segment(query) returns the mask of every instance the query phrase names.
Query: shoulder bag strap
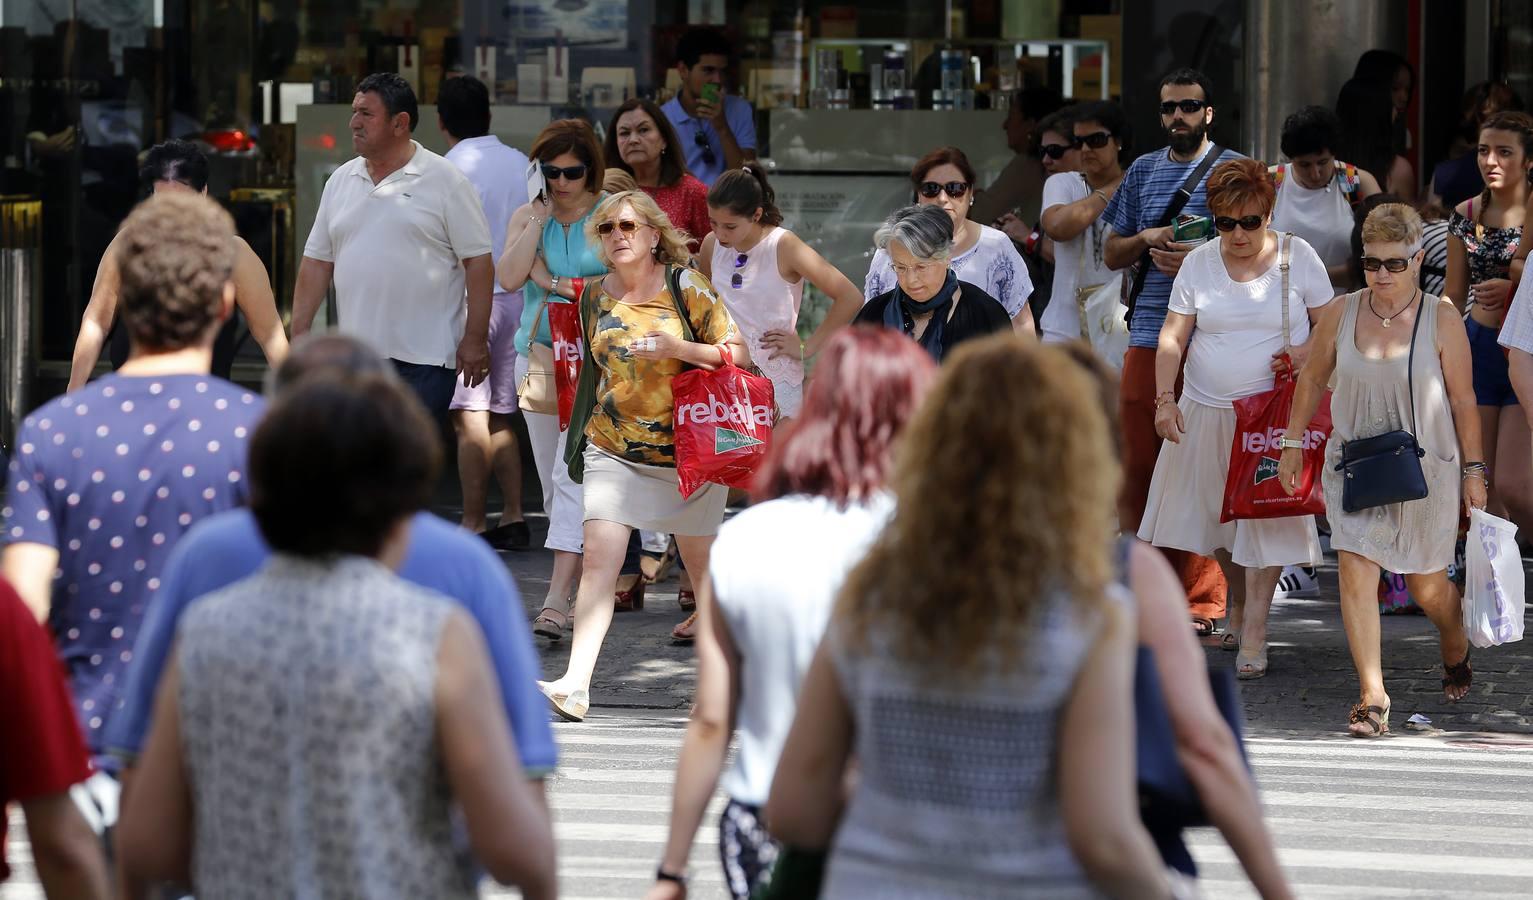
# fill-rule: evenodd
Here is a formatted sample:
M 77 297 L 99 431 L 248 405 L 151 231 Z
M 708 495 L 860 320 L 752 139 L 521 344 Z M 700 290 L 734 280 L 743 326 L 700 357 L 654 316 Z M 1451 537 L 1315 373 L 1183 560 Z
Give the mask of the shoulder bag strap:
M 681 288 L 681 267 L 667 264 L 666 270 L 667 284 L 674 304 L 679 314 L 685 339 L 689 342 L 696 342 L 695 331 L 690 320 L 689 312 L 683 298 Z
M 1291 337 L 1289 299 L 1290 275 L 1290 255 L 1292 234 L 1284 233 L 1280 235 L 1280 257 L 1279 261 L 1280 277 L 1280 294 L 1283 336 L 1283 351 L 1286 355 L 1291 349 Z
M 1425 295 L 1418 287 L 1419 303 L 1417 318 L 1413 325 L 1412 335 L 1408 359 L 1407 378 L 1411 411 L 1411 432 L 1413 439 L 1416 435 L 1416 419 L 1414 409 L 1414 355 L 1421 319 L 1425 314 Z
M 1180 213 L 1208 172 L 1213 166 L 1224 150 L 1220 145 L 1212 144 L 1200 163 L 1193 169 L 1172 197 L 1161 218 L 1157 227 L 1168 227 Z M 1153 263 L 1147 250 L 1140 258 L 1126 306 L 1126 321 L 1131 323 L 1138 296 L 1142 289 L 1150 267 Z

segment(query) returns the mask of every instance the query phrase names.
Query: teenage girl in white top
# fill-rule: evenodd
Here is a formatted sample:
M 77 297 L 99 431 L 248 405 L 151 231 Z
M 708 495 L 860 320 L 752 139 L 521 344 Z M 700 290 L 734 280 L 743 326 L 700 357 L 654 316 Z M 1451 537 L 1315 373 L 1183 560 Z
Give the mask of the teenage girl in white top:
M 834 331 L 850 323 L 864 303 L 856 285 L 782 224 L 782 217 L 764 172 L 753 163 L 740 169 L 726 172 L 715 181 L 707 197 L 712 233 L 704 239 L 699 253 L 700 269 L 709 278 L 744 337 L 750 359 L 734 361 L 739 365 L 753 365 L 773 382 L 776 402 L 782 418 L 796 417 L 801 403 L 805 360 L 815 354 Z M 833 304 L 820 325 L 808 339 L 801 342 L 797 328 L 804 280 L 831 298 Z

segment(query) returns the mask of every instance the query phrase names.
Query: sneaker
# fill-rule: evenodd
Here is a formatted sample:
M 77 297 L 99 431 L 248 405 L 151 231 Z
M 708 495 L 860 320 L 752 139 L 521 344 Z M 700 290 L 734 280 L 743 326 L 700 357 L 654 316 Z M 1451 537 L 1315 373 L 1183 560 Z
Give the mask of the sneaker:
M 1295 566 L 1285 566 L 1280 576 L 1273 599 L 1318 597 L 1320 592 L 1316 575 L 1313 569 Z

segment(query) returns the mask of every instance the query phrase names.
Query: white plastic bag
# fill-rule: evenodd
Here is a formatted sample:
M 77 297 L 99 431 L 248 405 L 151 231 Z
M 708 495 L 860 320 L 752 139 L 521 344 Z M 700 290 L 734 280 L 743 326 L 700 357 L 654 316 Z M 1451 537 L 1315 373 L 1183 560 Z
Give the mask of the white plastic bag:
M 1463 602 L 1463 622 L 1472 646 L 1483 648 L 1521 640 L 1524 632 L 1525 588 L 1524 573 L 1516 536 L 1517 528 L 1512 523 L 1479 510 L 1472 510 L 1466 547 L 1466 581 Z
M 1109 366 L 1121 371 L 1130 335 L 1125 317 L 1127 310 L 1121 299 L 1120 278 L 1114 278 L 1101 286 L 1084 286 L 1077 289 L 1077 302 L 1082 336 Z

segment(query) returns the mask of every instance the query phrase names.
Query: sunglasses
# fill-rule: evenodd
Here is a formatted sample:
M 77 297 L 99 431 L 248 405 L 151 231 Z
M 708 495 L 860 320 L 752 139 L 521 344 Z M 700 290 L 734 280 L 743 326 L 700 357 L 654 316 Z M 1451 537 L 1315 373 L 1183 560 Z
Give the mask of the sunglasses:
M 746 264 L 749 256 L 745 253 L 738 253 L 734 263 L 736 271 L 732 275 L 730 281 L 731 286 L 737 289 L 742 287 L 743 283 L 743 276 L 738 270 Z
M 588 169 L 586 165 L 579 165 L 562 168 L 548 164 L 542 164 L 540 168 L 544 177 L 548 181 L 554 181 L 561 178 L 571 182 L 583 180 L 586 176 Z
M 610 221 L 599 223 L 596 227 L 597 234 L 604 237 L 613 233 L 614 229 L 619 230 L 625 235 L 633 235 L 640 227 L 649 224 L 628 220 L 621 220 L 616 222 Z
M 1382 267 L 1395 274 L 1402 273 L 1408 268 L 1410 263 L 1410 259 L 1398 258 L 1382 259 L 1370 256 L 1364 256 L 1361 261 L 1363 269 L 1368 272 L 1377 272 Z
M 1187 114 L 1196 114 L 1208 106 L 1207 100 L 1185 99 L 1180 101 L 1163 101 L 1160 105 L 1160 112 L 1162 116 L 1171 116 L 1179 110 Z
M 1040 154 L 1045 157 L 1050 159 L 1057 160 L 1061 159 L 1064 155 L 1072 149 L 1072 145 L 1068 144 L 1044 144 L 1039 147 Z
M 1076 135 L 1071 138 L 1072 146 L 1076 148 L 1087 147 L 1091 149 L 1101 149 L 1107 146 L 1113 138 L 1112 133 L 1105 131 L 1100 131 L 1084 136 Z
M 1264 224 L 1264 217 L 1256 215 L 1248 215 L 1237 219 L 1233 217 L 1223 216 L 1216 217 L 1214 221 L 1215 227 L 1222 232 L 1233 232 L 1238 225 L 1244 231 L 1251 232 L 1259 230 Z
M 921 195 L 927 198 L 935 198 L 944 192 L 950 197 L 954 199 L 962 198 L 968 191 L 969 185 L 963 182 L 954 181 L 945 183 L 925 182 L 921 184 L 919 190 Z
M 715 164 L 717 157 L 706 134 L 701 129 L 694 133 L 694 142 L 701 150 L 702 159 L 705 165 L 711 166 Z

